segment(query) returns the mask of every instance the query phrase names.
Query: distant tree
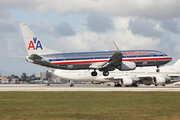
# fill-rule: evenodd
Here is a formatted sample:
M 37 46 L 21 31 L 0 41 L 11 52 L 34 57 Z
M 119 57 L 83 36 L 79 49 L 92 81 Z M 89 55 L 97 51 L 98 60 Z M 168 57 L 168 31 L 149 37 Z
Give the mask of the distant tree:
M 33 74 L 30 76 L 30 80 L 36 80 L 36 78 L 35 74 Z
M 22 73 L 21 77 L 21 81 L 26 81 L 28 77 L 27 77 L 26 73 Z
M 9 77 L 14 78 L 19 78 L 17 75 L 11 74 L 11 76 Z

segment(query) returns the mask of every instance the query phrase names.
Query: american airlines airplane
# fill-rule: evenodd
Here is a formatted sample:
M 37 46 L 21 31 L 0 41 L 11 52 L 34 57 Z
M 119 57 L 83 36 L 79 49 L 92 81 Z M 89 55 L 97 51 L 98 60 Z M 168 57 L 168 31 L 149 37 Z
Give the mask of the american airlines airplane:
M 120 52 L 115 44 L 116 49 L 118 50 L 112 51 L 88 52 L 84 52 L 64 53 L 58 52 L 47 48 L 39 39 L 35 34 L 28 26 L 28 25 L 24 23 L 20 23 L 20 25 L 22 33 L 25 43 L 27 51 L 29 56 L 25 57 L 27 61 L 38 65 L 54 68 L 58 69 L 73 70 L 89 69 L 94 70 L 91 72 L 91 76 L 97 76 L 97 74 L 96 70 L 102 71 L 104 76 L 108 76 L 109 75 L 109 71 L 114 71 L 112 70 L 119 69 L 120 71 L 124 71 L 133 70 L 137 68 L 135 67 L 152 66 L 157 66 L 157 70 L 155 71 L 159 72 L 159 71 L 158 67 L 167 63 L 171 61 L 173 59 L 172 58 L 164 53 L 159 51 L 149 50 L 130 50 L 122 51 Z
M 180 58 L 176 63 L 170 66 L 165 66 L 159 67 L 160 71 L 158 73 L 154 71 L 155 67 L 139 67 L 134 70 L 130 71 L 121 71 L 117 70 L 111 71 L 110 72 L 109 76 L 104 76 L 103 77 L 102 72 L 99 71 L 97 76 L 90 76 L 91 70 L 76 70 L 72 71 L 68 70 L 55 70 L 54 73 L 57 76 L 64 79 L 73 81 L 92 82 L 96 83 L 109 82 L 113 82 L 116 84 L 113 86 L 117 87 L 121 87 L 122 85 L 129 86 L 133 86 L 138 87 L 139 84 L 143 84 L 148 85 L 155 84 L 155 86 L 160 85 L 166 86 L 164 85 L 167 83 L 171 83 L 178 82 L 172 79 L 180 76 Z M 72 82 L 71 82 L 70 86 L 74 86 Z

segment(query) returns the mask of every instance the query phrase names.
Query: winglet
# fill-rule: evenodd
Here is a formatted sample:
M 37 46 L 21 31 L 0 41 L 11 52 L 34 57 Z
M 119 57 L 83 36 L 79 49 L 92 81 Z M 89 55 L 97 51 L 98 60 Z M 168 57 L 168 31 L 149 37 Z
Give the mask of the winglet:
M 115 51 L 120 51 L 118 47 L 117 46 L 114 41 L 113 42 L 112 40 Z

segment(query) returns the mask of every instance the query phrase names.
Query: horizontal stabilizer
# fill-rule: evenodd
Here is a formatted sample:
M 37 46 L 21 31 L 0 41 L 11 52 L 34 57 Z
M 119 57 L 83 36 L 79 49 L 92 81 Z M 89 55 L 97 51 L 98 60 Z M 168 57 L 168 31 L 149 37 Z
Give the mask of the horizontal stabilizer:
M 29 56 L 28 59 L 34 60 L 38 59 L 39 60 L 44 59 L 42 57 L 36 54 L 33 54 Z

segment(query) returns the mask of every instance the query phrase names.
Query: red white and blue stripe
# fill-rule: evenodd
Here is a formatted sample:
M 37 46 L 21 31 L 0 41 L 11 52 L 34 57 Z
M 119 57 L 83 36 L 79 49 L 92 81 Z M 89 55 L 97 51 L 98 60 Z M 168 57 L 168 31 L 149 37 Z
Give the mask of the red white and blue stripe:
M 104 51 L 100 52 L 88 52 L 70 53 L 62 53 L 47 55 L 43 55 L 43 57 L 44 57 L 53 64 L 61 66 L 62 65 L 70 65 L 89 64 L 101 62 L 103 63 L 108 61 L 114 53 L 114 51 Z M 134 51 L 129 50 L 127 51 L 121 51 L 121 52 L 123 55 L 123 61 L 130 61 L 135 62 L 137 67 L 139 66 L 143 66 L 143 63 L 147 61 L 146 66 L 156 65 L 163 65 L 167 63 L 172 60 L 172 58 L 164 53 L 159 51 L 149 50 L 132 50 Z

